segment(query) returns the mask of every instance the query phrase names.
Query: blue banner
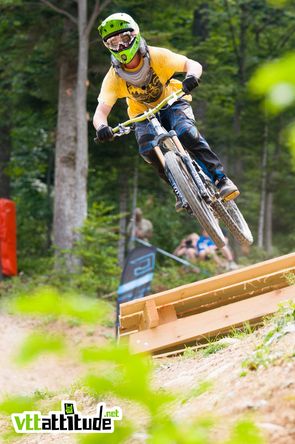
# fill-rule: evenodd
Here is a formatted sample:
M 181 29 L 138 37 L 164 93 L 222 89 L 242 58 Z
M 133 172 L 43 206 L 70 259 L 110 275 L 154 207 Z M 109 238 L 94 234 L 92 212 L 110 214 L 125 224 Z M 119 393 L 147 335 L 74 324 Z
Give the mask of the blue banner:
M 119 307 L 121 303 L 130 301 L 139 298 L 141 298 L 149 294 L 154 272 L 156 257 L 156 247 L 141 246 L 133 249 L 128 255 L 125 262 L 118 291 L 117 306 L 117 314 L 116 327 L 117 333 L 119 328 Z

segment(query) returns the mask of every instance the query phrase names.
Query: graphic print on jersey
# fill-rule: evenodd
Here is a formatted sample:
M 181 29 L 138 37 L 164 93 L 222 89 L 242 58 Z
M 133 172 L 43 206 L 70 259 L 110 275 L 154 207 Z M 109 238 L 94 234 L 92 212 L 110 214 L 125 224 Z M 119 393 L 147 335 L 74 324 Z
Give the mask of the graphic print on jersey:
M 163 90 L 163 85 L 160 80 L 156 73 L 155 73 L 151 67 L 152 72 L 152 76 L 150 81 L 148 85 L 144 88 L 137 87 L 127 82 L 126 83 L 129 94 L 137 101 L 143 103 L 150 103 L 154 102 L 160 98 L 162 94 Z

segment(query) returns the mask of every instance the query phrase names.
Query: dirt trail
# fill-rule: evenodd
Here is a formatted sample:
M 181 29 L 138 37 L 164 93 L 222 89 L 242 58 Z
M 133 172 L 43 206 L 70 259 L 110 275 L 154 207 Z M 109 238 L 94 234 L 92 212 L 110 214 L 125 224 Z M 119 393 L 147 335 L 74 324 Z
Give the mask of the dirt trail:
M 283 360 L 276 365 L 247 372 L 246 376 L 241 376 L 243 371 L 242 364 L 254 350 L 263 330 L 261 330 L 242 340 L 237 340 L 226 348 L 206 357 L 199 354 L 194 358 L 179 358 L 159 360 L 155 378 L 157 386 L 175 391 L 181 394 L 182 400 L 175 409 L 175 416 L 178 420 L 193 419 L 198 413 L 211 414 L 222 420 L 216 430 L 216 440 L 221 437 L 233 422 L 250 414 L 266 436 L 268 444 L 295 444 L 295 360 Z M 283 355 L 295 350 L 295 333 L 287 335 L 278 342 L 276 352 Z M 194 396 L 194 390 L 204 382 L 210 383 L 211 387 L 208 391 L 198 396 Z
M 51 356 L 48 354 L 41 357 L 32 364 L 21 368 L 14 363 L 14 359 L 16 352 L 26 336 L 37 328 L 42 326 L 41 321 L 37 320 L 0 313 L 0 354 L 1 358 L 0 375 L 0 398 L 8 394 L 32 394 L 35 390 L 54 392 L 61 390 L 65 387 L 71 386 L 81 375 L 81 368 L 78 367 L 73 352 L 73 359 L 59 357 Z M 101 326 L 94 329 L 83 326 L 71 326 L 58 322 L 54 322 L 45 329 L 50 330 L 63 335 L 70 339 L 70 343 L 74 353 L 75 345 L 82 343 L 85 345 L 105 343 L 108 336 L 112 334 L 112 330 Z
M 266 327 L 242 339 L 234 339 L 227 347 L 206 357 L 201 352 L 190 358 L 180 357 L 156 359 L 153 384 L 158 388 L 169 390 L 180 394 L 180 401 L 171 407 L 175 418 L 182 421 L 193 419 L 201 414 L 214 413 L 218 425 L 215 431 L 216 443 L 224 437 L 229 424 L 248 413 L 253 414 L 256 422 L 267 436 L 269 444 L 295 444 L 295 360 L 291 358 L 279 360 L 276 365 L 247 372 L 246 376 L 241 377 L 242 363 L 255 348 L 261 339 L 262 333 L 266 331 Z M 26 335 L 41 323 L 37 320 L 31 320 L 6 314 L 0 312 L 0 354 L 1 358 L 0 375 L 0 399 L 7 394 L 32 395 L 35 391 L 54 392 L 52 399 L 58 401 L 70 396 L 77 401 L 81 412 L 93 412 L 94 400 L 86 396 L 80 388 L 73 389 L 73 383 L 82 376 L 82 371 L 74 357 L 75 345 L 104 344 L 114 331 L 110 328 L 100 327 L 93 328 L 67 325 L 60 323 L 49 324 L 48 328 L 63 334 L 69 339 L 74 351 L 70 358 L 43 356 L 27 367 L 20 369 L 11 361 L 18 347 Z M 29 435 L 20 440 L 20 444 L 51 443 L 70 444 L 76 442 L 74 436 L 66 435 L 41 435 Z M 276 344 L 276 353 L 290 354 L 295 352 L 295 331 L 283 336 Z M 210 388 L 202 395 L 196 394 L 198 388 L 205 380 Z M 131 441 L 134 444 L 146 442 L 142 437 Z

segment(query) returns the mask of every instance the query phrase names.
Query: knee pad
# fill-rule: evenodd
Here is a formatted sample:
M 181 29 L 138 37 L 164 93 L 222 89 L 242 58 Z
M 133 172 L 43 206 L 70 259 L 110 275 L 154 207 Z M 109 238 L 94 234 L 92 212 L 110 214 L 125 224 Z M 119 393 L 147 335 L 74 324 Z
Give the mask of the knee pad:
M 198 131 L 195 125 L 193 124 L 188 125 L 190 124 L 185 123 L 182 127 L 178 128 L 175 129 L 178 135 L 178 138 L 185 148 L 189 150 L 194 148 L 199 142 L 200 140 L 200 136 Z

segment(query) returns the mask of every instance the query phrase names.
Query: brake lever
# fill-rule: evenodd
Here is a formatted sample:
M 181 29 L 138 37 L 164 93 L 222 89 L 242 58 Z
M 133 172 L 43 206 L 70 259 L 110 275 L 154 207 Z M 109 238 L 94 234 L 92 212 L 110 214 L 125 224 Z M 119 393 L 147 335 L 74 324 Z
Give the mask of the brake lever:
M 131 131 L 131 126 L 125 126 L 121 124 L 119 124 L 118 127 L 118 132 L 114 133 L 114 138 L 116 137 L 120 137 L 124 135 L 129 134 Z

